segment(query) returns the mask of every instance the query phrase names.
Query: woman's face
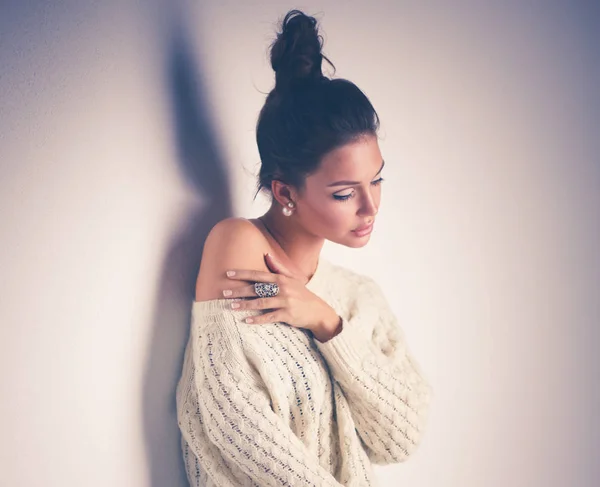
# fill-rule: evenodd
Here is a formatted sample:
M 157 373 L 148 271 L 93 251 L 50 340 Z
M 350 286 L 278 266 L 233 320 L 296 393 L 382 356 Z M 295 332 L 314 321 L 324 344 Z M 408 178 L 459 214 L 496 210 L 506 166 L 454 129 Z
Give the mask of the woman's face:
M 323 159 L 319 170 L 306 178 L 305 190 L 298 201 L 296 216 L 307 231 L 331 241 L 350 247 L 362 247 L 370 240 L 370 233 L 362 234 L 353 231 L 374 222 L 379 207 L 381 194 L 381 179 L 383 160 L 376 136 L 368 135 L 328 153 Z

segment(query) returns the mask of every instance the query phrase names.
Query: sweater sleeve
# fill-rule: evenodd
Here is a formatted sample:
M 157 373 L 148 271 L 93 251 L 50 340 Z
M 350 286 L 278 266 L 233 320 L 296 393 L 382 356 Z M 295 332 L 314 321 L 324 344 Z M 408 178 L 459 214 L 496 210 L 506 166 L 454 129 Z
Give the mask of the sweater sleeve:
M 209 440 L 217 447 L 221 455 L 257 484 L 261 486 L 342 486 L 331 474 L 319 464 L 318 458 L 308 450 L 304 444 L 272 409 L 269 395 L 260 377 L 245 358 L 236 318 L 233 312 L 223 311 L 221 315 L 210 316 L 210 324 L 203 323 L 202 317 L 196 317 L 193 322 L 192 331 L 195 385 L 198 397 L 199 408 Z
M 367 276 L 363 276 L 362 284 L 357 288 L 357 297 L 350 309 L 348 318 L 342 316 L 342 329 L 336 336 L 325 342 L 314 340 L 328 364 L 334 378 L 340 385 L 347 399 L 357 431 L 372 463 L 382 465 L 402 462 L 415 451 L 422 438 L 427 419 L 432 390 L 407 346 L 404 335 L 391 308 L 377 283 Z

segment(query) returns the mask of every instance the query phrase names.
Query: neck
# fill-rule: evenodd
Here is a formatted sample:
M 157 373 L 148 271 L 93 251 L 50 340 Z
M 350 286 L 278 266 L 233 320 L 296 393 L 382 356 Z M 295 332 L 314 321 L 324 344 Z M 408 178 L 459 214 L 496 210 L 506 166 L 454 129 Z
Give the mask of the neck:
M 324 242 L 324 238 L 316 236 L 307 232 L 298 222 L 295 213 L 290 216 L 283 215 L 280 205 L 274 203 L 268 211 L 260 217 L 263 222 L 272 236 L 277 242 L 289 260 L 306 276 L 311 278 L 316 268 Z

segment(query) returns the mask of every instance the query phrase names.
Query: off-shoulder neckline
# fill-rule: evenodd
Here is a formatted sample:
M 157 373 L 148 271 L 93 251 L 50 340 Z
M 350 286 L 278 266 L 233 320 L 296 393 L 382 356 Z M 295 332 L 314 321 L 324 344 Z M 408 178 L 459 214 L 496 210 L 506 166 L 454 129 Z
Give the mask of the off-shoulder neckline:
M 319 284 L 322 278 L 323 269 L 327 264 L 324 258 L 320 256 L 313 276 L 305 284 L 306 288 L 313 292 L 317 291 L 319 288 Z M 207 310 L 223 309 L 223 305 L 230 302 L 231 298 L 216 298 L 214 299 L 199 301 L 193 300 L 192 305 L 195 308 L 203 308 Z

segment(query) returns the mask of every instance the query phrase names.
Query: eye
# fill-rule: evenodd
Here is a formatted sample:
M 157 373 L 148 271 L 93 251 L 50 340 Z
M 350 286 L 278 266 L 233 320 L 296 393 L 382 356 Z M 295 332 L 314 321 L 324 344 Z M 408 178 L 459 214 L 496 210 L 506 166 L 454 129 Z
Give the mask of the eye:
M 354 192 L 353 192 L 346 195 L 333 195 L 334 199 L 338 200 L 339 201 L 346 201 L 350 199 L 354 196 Z M 374 186 L 377 186 L 381 184 L 384 179 L 385 178 L 380 178 L 370 183 Z
M 339 201 L 346 201 L 352 197 L 353 197 L 354 193 L 351 193 L 347 195 L 333 195 L 334 199 L 338 200 Z

